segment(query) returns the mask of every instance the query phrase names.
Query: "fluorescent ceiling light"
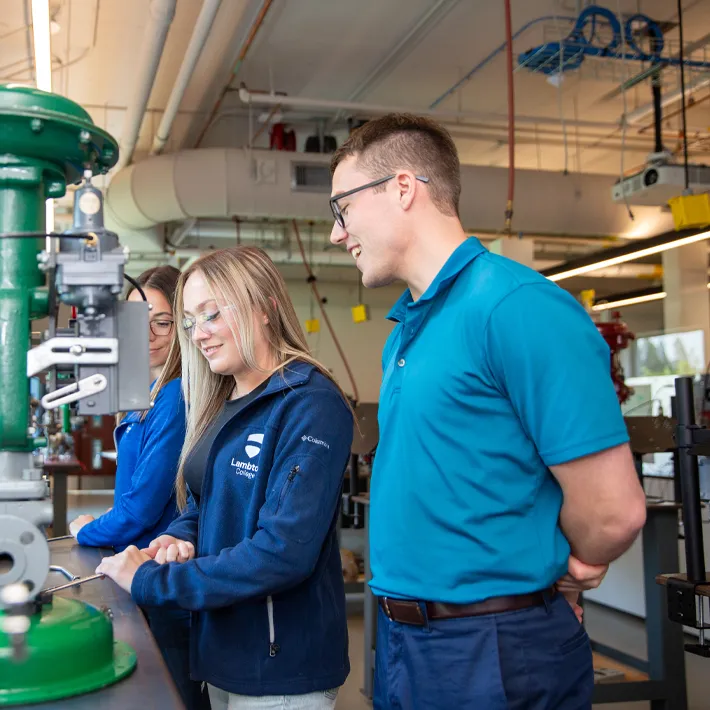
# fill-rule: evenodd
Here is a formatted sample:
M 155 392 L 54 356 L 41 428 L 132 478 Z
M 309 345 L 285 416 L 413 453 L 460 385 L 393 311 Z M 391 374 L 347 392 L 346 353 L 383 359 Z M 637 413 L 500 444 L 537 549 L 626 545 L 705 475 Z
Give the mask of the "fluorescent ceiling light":
M 46 202 L 46 233 L 52 233 L 55 228 L 55 214 L 54 199 L 47 199 Z
M 32 0 L 32 14 L 36 84 L 37 88 L 50 92 L 52 88 L 51 54 L 49 0 Z
M 554 282 L 596 271 L 600 269 L 614 266 L 625 262 L 632 261 L 665 251 L 695 243 L 710 238 L 710 231 L 705 231 L 676 239 L 655 243 L 651 246 L 634 250 L 632 245 L 622 248 L 625 253 L 609 258 L 571 268 L 558 273 L 546 274 L 542 272 L 550 280 Z M 647 241 L 657 241 L 656 237 Z
M 32 16 L 34 51 L 35 76 L 37 88 L 44 91 L 51 92 L 52 88 L 51 39 L 49 4 L 49 0 L 32 0 Z M 54 200 L 50 199 L 46 201 L 45 213 L 46 221 L 45 229 L 47 233 L 53 232 L 55 227 L 54 212 Z M 50 238 L 46 239 L 46 249 L 51 249 Z
M 624 306 L 628 306 L 665 299 L 667 295 L 666 292 L 662 291 L 661 292 L 628 298 L 621 299 L 616 301 L 600 303 L 593 306 L 592 310 L 596 312 L 613 309 L 620 308 Z
M 609 301 L 603 301 L 592 306 L 592 310 L 597 312 L 645 303 L 665 299 L 668 294 L 659 287 L 657 290 L 649 290 L 644 293 L 639 291 L 635 294 L 629 293 L 627 297 L 622 294 L 618 294 L 618 296 L 611 296 L 609 297 L 616 300 Z M 710 290 L 710 281 L 707 285 L 707 289 Z

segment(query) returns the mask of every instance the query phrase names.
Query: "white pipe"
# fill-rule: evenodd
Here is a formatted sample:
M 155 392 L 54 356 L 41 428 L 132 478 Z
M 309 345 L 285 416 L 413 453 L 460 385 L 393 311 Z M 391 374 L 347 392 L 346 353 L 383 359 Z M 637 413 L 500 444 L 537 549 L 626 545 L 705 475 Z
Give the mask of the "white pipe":
M 626 115 L 626 120 L 629 125 L 633 125 L 638 123 L 654 112 L 654 108 L 653 103 L 649 103 L 634 110 Z M 685 89 L 686 96 L 689 96 L 698 91 L 710 85 L 710 74 L 706 74 L 695 81 L 687 85 Z M 661 108 L 665 107 L 681 99 L 683 95 L 681 89 L 679 89 L 661 96 Z
M 137 262 L 145 263 L 160 262 L 171 256 L 182 258 L 188 258 L 194 260 L 200 256 L 209 253 L 212 249 L 186 248 L 181 248 L 168 253 L 131 251 L 129 264 Z M 333 249 L 328 251 L 320 250 L 307 257 L 311 266 L 334 266 L 355 267 L 355 261 L 346 251 Z M 303 260 L 297 248 L 292 250 L 265 248 L 265 251 L 275 264 L 284 265 L 302 264 Z
M 172 125 L 189 82 L 206 43 L 210 31 L 222 0 L 204 0 L 201 10 L 172 91 L 165 109 L 161 122 L 155 135 L 150 154 L 156 155 L 161 153 L 169 137 Z
M 184 258 L 196 257 L 210 252 L 211 248 L 189 247 L 181 247 L 167 252 L 132 250 L 130 254 L 130 263 L 139 262 L 143 263 L 164 262 L 171 257 Z M 588 276 L 595 278 L 631 278 L 645 279 L 650 283 L 654 274 L 654 265 L 640 264 L 624 264 L 617 267 L 599 270 Z M 309 263 L 314 266 L 334 266 L 355 267 L 355 261 L 349 254 L 340 249 L 334 249 L 326 250 L 320 249 L 308 255 Z M 287 250 L 282 247 L 272 247 L 263 245 L 257 240 L 244 240 L 244 244 L 262 247 L 276 264 L 301 264 L 302 260 L 298 249 Z M 533 265 L 536 270 L 541 270 L 560 263 L 542 259 L 535 259 Z
M 117 171 L 130 164 L 137 141 L 147 105 L 157 72 L 169 28 L 175 14 L 176 0 L 151 0 L 149 8 L 149 19 L 145 29 L 139 62 L 139 75 L 133 79 L 135 88 L 134 93 L 125 117 L 118 164 L 115 169 Z
M 460 111 L 446 111 L 417 108 L 358 103 L 354 102 L 316 99 L 283 95 L 254 93 L 243 87 L 239 89 L 239 97 L 242 102 L 248 105 L 276 105 L 300 108 L 319 109 L 336 112 L 342 110 L 358 112 L 364 115 L 384 115 L 390 113 L 412 113 L 418 115 L 426 115 L 443 120 L 450 119 L 461 119 L 465 118 L 475 121 L 497 121 L 507 123 L 507 116 L 501 114 Z M 539 116 L 516 116 L 516 121 L 523 123 L 558 125 L 559 118 Z M 579 120 L 572 124 L 581 127 L 613 130 L 618 128 L 618 124 L 613 122 L 600 122 Z

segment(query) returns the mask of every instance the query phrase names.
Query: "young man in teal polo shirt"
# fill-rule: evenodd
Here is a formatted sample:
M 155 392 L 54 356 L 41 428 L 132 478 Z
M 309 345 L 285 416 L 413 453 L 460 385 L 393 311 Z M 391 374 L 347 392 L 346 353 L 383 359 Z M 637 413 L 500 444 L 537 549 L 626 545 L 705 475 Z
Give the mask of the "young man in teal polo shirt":
M 598 585 L 608 565 L 630 546 L 645 522 L 645 498 L 629 451 L 627 433 L 609 373 L 609 351 L 587 314 L 568 293 L 529 268 L 488 252 L 477 239 L 466 237 L 459 220 L 460 164 L 450 134 L 431 120 L 405 115 L 391 115 L 369 122 L 353 133 L 333 157 L 332 209 L 335 221 L 330 241 L 345 246 L 356 261 L 366 288 L 403 280 L 408 288 L 388 316 L 396 324 L 385 346 L 379 412 L 380 436 L 371 485 L 371 586 L 379 601 L 374 708 L 406 710 L 451 710 L 455 708 L 580 710 L 591 706 L 593 674 L 590 642 L 573 609 L 578 591 Z

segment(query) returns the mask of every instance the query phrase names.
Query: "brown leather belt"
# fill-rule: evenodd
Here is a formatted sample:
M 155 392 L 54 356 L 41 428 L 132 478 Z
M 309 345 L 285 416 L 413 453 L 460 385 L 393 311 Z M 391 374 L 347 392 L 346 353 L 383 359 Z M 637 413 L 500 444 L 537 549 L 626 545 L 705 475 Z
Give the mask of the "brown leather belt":
M 495 597 L 475 603 L 463 605 L 437 602 L 424 602 L 383 597 L 378 598 L 379 603 L 389 620 L 400 623 L 421 626 L 426 625 L 426 619 L 422 611 L 422 603 L 426 609 L 426 615 L 429 620 L 456 619 L 515 611 L 543 605 L 546 597 L 550 599 L 555 593 L 554 589 L 520 595 Z

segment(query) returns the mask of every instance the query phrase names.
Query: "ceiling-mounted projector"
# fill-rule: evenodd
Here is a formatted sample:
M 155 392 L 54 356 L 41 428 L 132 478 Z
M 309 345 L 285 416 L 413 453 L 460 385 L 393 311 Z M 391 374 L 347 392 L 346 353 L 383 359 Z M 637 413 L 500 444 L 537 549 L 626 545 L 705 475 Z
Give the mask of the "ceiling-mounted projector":
M 651 161 L 642 169 L 636 173 L 616 182 L 612 189 L 612 199 L 617 203 L 627 202 L 635 205 L 658 206 L 665 206 L 671 198 L 681 195 L 685 189 L 685 172 L 683 164 L 675 164 L 656 159 Z M 689 187 L 693 194 L 710 192 L 710 167 L 702 165 L 689 165 Z

